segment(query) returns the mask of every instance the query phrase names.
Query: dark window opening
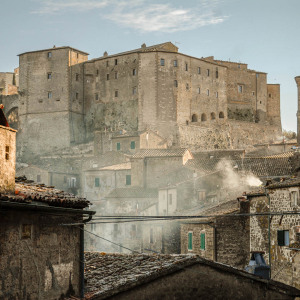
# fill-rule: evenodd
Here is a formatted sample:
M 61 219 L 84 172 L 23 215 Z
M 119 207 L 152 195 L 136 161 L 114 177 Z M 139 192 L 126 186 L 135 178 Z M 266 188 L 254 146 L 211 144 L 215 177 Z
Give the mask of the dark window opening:
M 278 230 L 277 233 L 277 241 L 279 246 L 289 246 L 289 230 Z
M 119 60 L 115 59 L 115 65 L 118 65 L 118 61 Z
M 48 73 L 47 75 L 47 79 L 50 80 L 52 79 L 52 73 Z
M 109 74 L 107 74 L 107 80 L 109 80 Z
M 75 80 L 78 81 L 79 81 L 79 74 L 77 73 L 75 77 Z
M 21 233 L 21 238 L 24 239 L 30 239 L 32 234 L 32 225 L 30 224 L 22 224 Z
M 198 122 L 198 116 L 195 114 L 193 114 L 192 117 L 192 122 Z
M 174 87 L 176 87 L 177 89 L 178 85 L 178 81 L 176 80 L 174 80 Z
M 51 58 L 52 56 L 52 52 L 48 52 L 47 55 L 48 58 Z
M 116 89 L 115 93 L 115 97 L 118 97 L 118 91 Z
M 165 65 L 165 61 L 162 57 L 162 59 L 160 59 L 160 65 L 163 66 Z
M 202 122 L 207 121 L 206 113 L 205 115 L 204 112 L 201 116 L 201 120 Z
M 216 119 L 216 116 L 214 112 L 212 112 L 211 115 L 211 120 L 212 120 Z
M 201 69 L 202 68 L 198 67 L 198 74 L 201 74 Z
M 211 70 L 207 69 L 207 76 L 210 76 L 210 71 Z
M 132 75 L 135 76 L 136 74 L 136 69 L 133 69 Z
M 131 175 L 126 175 L 126 185 L 131 185 Z
M 222 112 L 219 113 L 219 118 L 224 118 L 224 113 Z
M 219 75 L 218 74 L 218 70 L 216 70 L 216 77 L 217 79 Z
M 174 60 L 173 62 L 173 66 L 176 67 L 178 66 L 177 60 Z

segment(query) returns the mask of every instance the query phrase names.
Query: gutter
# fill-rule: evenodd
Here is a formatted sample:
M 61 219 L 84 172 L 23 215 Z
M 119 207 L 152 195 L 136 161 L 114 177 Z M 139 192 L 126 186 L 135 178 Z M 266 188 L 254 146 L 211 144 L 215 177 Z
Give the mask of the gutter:
M 36 211 L 40 211 L 56 213 L 60 213 L 65 212 L 63 213 L 77 214 L 93 216 L 96 212 L 95 211 L 80 209 L 61 207 L 57 207 L 45 205 L 41 205 L 24 203 L 5 201 L 1 201 L 0 199 L 0 209 L 15 209 L 19 210 Z

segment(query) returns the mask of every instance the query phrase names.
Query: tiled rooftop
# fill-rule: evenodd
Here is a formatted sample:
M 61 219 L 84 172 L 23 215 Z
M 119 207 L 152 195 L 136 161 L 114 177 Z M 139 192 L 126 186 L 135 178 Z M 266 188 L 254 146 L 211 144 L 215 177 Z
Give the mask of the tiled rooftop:
M 158 197 L 158 193 L 157 189 L 144 188 L 138 187 L 132 187 L 128 188 L 120 188 L 114 189 L 111 193 L 106 196 L 106 198 L 156 198 Z
M 171 269 L 175 267 L 179 268 L 187 263 L 192 263 L 197 261 L 197 256 L 183 255 L 153 255 L 134 253 L 136 254 L 110 254 L 94 252 L 87 252 L 85 255 L 86 262 L 85 267 L 85 277 L 87 281 L 86 295 L 86 299 L 92 299 L 96 296 L 104 299 L 106 297 L 115 293 L 119 290 L 133 286 L 152 276 L 159 276 L 159 274 Z
M 14 202 L 31 204 L 36 203 L 45 204 L 56 207 L 75 208 L 82 209 L 87 207 L 91 203 L 84 198 L 80 198 L 75 196 L 74 195 L 60 190 L 54 189 L 54 187 L 48 187 L 43 184 L 38 184 L 26 179 L 26 177 L 17 177 L 16 180 L 15 190 L 15 194 L 0 194 L 0 201 Z
M 178 149 L 142 149 L 132 156 L 132 158 L 136 158 L 153 157 L 181 157 L 189 150 L 185 148 L 180 148 Z

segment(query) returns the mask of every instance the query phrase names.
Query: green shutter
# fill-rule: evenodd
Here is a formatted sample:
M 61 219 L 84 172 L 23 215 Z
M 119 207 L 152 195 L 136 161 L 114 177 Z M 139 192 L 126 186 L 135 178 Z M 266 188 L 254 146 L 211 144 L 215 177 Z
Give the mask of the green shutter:
M 131 149 L 135 149 L 135 141 L 131 141 L 131 146 L 130 144 Z
M 283 246 L 285 245 L 284 240 L 284 231 L 282 230 L 278 230 L 277 233 L 277 238 L 278 244 L 279 246 Z
M 121 145 L 118 141 L 117 146 L 117 150 L 120 150 L 121 149 Z
M 100 187 L 100 178 L 95 178 L 95 187 Z
M 126 185 L 131 185 L 131 175 L 126 175 Z
M 205 250 L 205 233 L 201 233 L 200 238 L 201 240 L 200 249 Z
M 188 250 L 192 250 L 193 247 L 192 238 L 193 235 L 192 232 L 189 232 L 188 235 Z

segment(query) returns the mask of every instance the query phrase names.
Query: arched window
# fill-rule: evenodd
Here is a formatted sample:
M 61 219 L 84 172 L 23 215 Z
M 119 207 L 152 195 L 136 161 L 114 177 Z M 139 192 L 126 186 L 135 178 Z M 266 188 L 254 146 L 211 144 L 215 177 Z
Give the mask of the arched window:
M 216 119 L 216 116 L 214 112 L 212 112 L 211 115 L 211 120 L 212 120 Z
M 224 118 L 224 113 L 222 112 L 219 113 L 219 118 Z
M 203 113 L 201 116 L 201 120 L 202 122 L 207 120 L 207 118 L 205 114 Z
M 198 116 L 195 114 L 193 114 L 192 117 L 192 122 L 198 122 Z

